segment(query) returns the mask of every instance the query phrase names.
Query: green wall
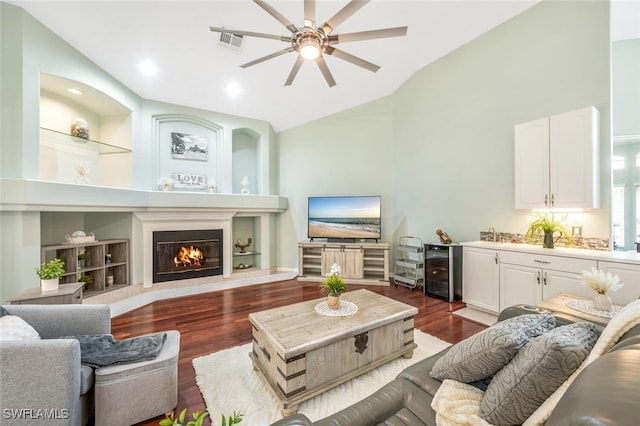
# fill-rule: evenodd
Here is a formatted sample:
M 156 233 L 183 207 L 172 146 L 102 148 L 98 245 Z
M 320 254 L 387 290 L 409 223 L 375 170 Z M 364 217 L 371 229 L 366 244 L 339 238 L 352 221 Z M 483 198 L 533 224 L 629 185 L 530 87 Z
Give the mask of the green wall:
M 602 208 L 582 215 L 584 236 L 608 238 L 610 232 L 609 205 L 611 178 L 610 160 L 609 5 L 604 1 L 584 2 L 547 1 L 537 5 L 419 71 L 390 97 L 280 133 L 280 194 L 289 198 L 290 210 L 282 219 L 279 260 L 282 267 L 297 267 L 296 242 L 306 238 L 306 197 L 320 193 L 327 195 L 354 193 L 382 193 L 384 206 L 383 239 L 394 242 L 402 235 L 417 236 L 426 241 L 436 241 L 436 228 L 443 228 L 457 241 L 477 240 L 480 232 L 493 226 L 500 232 L 525 232 L 529 211 L 514 210 L 513 128 L 515 124 L 590 105 L 596 106 L 601 115 Z M 391 118 L 383 116 L 382 106 L 391 113 Z

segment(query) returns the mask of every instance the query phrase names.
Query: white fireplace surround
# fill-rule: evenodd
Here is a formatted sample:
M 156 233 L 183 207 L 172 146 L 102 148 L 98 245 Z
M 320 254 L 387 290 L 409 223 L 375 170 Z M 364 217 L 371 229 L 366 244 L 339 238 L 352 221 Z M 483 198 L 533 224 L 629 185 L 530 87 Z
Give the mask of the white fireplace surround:
M 232 211 L 216 212 L 138 212 L 134 213 L 135 217 L 141 224 L 141 237 L 143 273 L 143 287 L 149 288 L 153 286 L 153 231 L 222 229 L 223 234 L 223 278 L 229 278 L 232 270 L 232 240 L 231 235 L 232 219 L 237 213 Z

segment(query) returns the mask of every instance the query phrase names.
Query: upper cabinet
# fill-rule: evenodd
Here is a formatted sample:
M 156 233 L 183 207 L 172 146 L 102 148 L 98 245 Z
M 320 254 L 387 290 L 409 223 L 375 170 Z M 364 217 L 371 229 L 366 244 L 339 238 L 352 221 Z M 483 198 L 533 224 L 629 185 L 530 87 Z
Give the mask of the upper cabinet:
M 521 124 L 515 125 L 515 208 L 522 209 L 553 208 L 557 209 L 578 208 L 598 208 L 600 204 L 599 195 L 599 112 L 593 107 L 589 107 Z

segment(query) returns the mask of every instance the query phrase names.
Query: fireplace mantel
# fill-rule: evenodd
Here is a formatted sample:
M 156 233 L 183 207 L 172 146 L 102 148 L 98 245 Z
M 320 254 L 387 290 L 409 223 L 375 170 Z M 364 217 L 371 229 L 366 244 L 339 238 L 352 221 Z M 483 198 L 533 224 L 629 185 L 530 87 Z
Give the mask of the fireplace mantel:
M 0 210 L 7 211 L 82 211 L 89 212 L 112 211 L 183 210 L 212 209 L 216 211 L 225 210 L 240 212 L 278 213 L 287 210 L 287 199 L 281 196 L 249 194 L 250 195 L 171 191 L 167 192 L 137 189 L 106 187 L 53 182 L 27 179 L 2 178 L 0 182 L 0 192 L 2 196 Z

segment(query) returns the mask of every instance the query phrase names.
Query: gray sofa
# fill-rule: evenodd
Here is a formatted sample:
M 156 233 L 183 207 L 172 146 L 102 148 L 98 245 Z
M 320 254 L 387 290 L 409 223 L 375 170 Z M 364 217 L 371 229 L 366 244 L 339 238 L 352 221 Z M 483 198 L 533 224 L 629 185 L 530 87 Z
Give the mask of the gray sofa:
M 587 366 L 578 376 L 556 406 L 546 424 L 551 425 L 637 425 L 640 418 L 640 381 L 638 374 L 640 367 L 640 325 L 636 325 L 625 333 L 616 345 L 605 354 Z M 395 379 L 364 399 L 326 418 L 313 422 L 300 413 L 275 422 L 272 426 L 329 426 L 383 425 L 388 426 L 425 425 L 436 426 L 436 415 L 431 406 L 434 395 L 443 383 L 429 376 L 433 366 L 450 348 L 443 351 L 404 369 Z M 531 312 L 531 307 L 518 306 L 506 309 L 499 315 L 499 321 L 519 315 Z M 560 313 L 553 313 L 558 326 L 576 323 L 582 320 Z M 602 327 L 597 327 L 597 332 L 602 333 Z
M 95 426 L 128 426 L 173 410 L 177 403 L 177 367 L 180 345 L 180 333 L 175 330 L 168 330 L 160 352 L 152 359 L 92 368 L 81 363 L 81 347 L 78 339 L 58 339 L 62 336 L 108 334 L 112 331 L 109 305 L 13 305 L 3 306 L 10 314 L 21 318 L 37 331 L 41 340 L 4 340 L 0 344 L 0 425 L 85 425 L 95 412 Z
M 111 332 L 110 308 L 106 305 L 8 305 L 3 307 L 13 315 L 19 316 L 32 326 L 40 336 L 42 340 L 29 340 L 3 341 L 0 345 L 0 406 L 2 410 L 2 424 L 33 424 L 84 425 L 93 413 L 94 405 L 93 389 L 94 375 L 92 368 L 81 365 L 81 354 L 79 342 L 73 339 L 55 339 L 62 336 L 89 334 L 107 334 Z M 55 422 L 45 419 L 38 419 L 38 415 L 47 416 L 54 415 Z M 21 412 L 18 410 L 49 410 L 47 414 L 35 412 Z

